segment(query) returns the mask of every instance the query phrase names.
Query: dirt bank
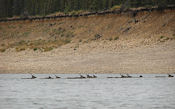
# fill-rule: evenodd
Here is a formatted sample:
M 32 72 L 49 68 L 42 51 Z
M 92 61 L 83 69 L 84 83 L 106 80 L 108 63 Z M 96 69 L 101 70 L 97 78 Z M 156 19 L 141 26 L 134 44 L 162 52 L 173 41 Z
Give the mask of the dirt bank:
M 166 10 L 162 12 L 155 11 L 151 12 L 140 12 L 134 17 L 129 14 L 113 14 L 107 15 L 72 18 L 65 18 L 54 20 L 37 21 L 3 22 L 0 23 L 0 50 L 1 48 L 0 57 L 0 73 L 171 73 L 175 72 L 175 10 Z

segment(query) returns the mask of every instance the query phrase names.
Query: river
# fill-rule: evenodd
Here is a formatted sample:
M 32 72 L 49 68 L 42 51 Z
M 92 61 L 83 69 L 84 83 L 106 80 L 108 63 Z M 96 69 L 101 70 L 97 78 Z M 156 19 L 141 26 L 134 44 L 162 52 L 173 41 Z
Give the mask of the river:
M 175 109 L 175 78 L 167 78 L 169 77 L 161 78 L 155 78 L 155 76 L 168 75 L 162 74 L 142 74 L 144 78 L 113 78 L 109 79 L 108 76 L 121 76 L 117 74 L 96 74 L 99 78 L 89 79 L 65 79 L 68 77 L 73 77 L 80 76 L 77 74 L 56 74 L 63 78 L 59 79 L 39 79 L 49 76 L 55 77 L 53 74 L 36 74 L 37 79 L 22 79 L 20 78 L 31 77 L 31 75 L 25 74 L 0 74 L 0 109 Z M 132 74 L 132 76 L 140 76 L 136 74 Z

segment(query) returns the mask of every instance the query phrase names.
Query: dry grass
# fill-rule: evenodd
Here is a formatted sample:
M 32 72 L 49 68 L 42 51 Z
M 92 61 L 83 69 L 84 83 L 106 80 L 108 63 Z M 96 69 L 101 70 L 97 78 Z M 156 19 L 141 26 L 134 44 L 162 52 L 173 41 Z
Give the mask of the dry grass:
M 16 52 L 18 52 L 26 50 L 26 48 L 24 47 L 16 47 Z
M 113 6 L 110 10 L 112 11 L 117 10 L 121 8 L 121 5 L 117 5 Z
M 87 11 L 79 10 L 77 11 L 73 11 L 69 12 L 69 15 L 77 15 L 85 13 Z
M 0 48 L 0 52 L 5 52 L 6 49 L 11 48 L 15 48 L 17 52 L 23 51 L 29 49 L 33 49 L 31 50 L 35 51 L 39 50 L 45 52 L 53 50 L 55 48 L 57 48 L 63 45 L 67 44 L 71 42 L 71 39 L 70 39 L 66 38 L 68 39 L 53 40 L 40 40 L 42 39 L 38 40 L 28 41 L 21 40 L 21 41 L 10 44 L 7 46 L 3 46 L 1 50 Z

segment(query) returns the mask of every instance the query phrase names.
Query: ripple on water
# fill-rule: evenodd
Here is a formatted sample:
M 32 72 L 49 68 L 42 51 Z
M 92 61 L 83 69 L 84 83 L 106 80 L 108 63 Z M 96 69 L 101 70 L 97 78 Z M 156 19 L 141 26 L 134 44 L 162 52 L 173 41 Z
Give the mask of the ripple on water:
M 33 80 L 27 80 L 19 79 L 19 75 L 12 74 L 7 75 L 1 75 L 0 86 L 0 109 L 15 109 L 30 107 L 30 109 L 45 109 L 49 108 L 54 109 L 87 109 L 100 109 L 104 108 L 113 109 L 124 109 L 128 108 L 137 109 L 160 108 L 164 109 L 166 108 L 171 109 L 175 108 L 174 101 L 175 103 L 175 87 L 174 82 L 175 84 L 175 78 L 152 78 L 156 75 L 142 75 L 146 78 L 118 79 L 113 79 L 105 78 L 112 75 L 106 74 L 98 74 L 98 78 L 94 79 L 90 79 L 86 80 L 87 79 L 67 80 L 68 79 L 48 80 L 39 79 Z M 77 75 L 64 75 L 59 75 L 65 77 L 76 77 Z M 43 77 L 46 75 L 39 75 L 38 73 L 37 77 Z M 120 76 L 114 74 L 111 76 Z

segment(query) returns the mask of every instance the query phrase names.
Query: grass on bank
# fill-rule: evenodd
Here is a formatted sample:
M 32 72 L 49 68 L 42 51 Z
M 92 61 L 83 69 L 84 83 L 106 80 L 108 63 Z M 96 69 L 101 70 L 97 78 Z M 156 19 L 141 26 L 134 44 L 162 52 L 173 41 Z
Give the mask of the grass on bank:
M 0 52 L 5 52 L 6 50 L 7 49 L 4 48 L 0 49 Z
M 65 38 L 66 39 L 52 40 L 43 40 L 39 39 L 41 40 L 26 41 L 22 40 L 18 42 L 13 43 L 6 46 L 1 46 L 0 52 L 5 52 L 7 48 L 8 49 L 11 48 L 15 48 L 16 52 L 25 51 L 23 50 L 32 49 L 34 51 L 38 51 L 38 50 L 42 52 L 47 52 L 53 50 L 55 48 L 57 48 L 63 45 L 67 44 L 71 42 L 71 39 Z
M 109 10 L 113 11 L 117 10 L 121 8 L 121 5 L 116 5 L 114 6 Z
M 174 39 L 166 36 L 160 36 L 158 40 L 158 41 L 163 42 L 170 40 L 172 40 Z
M 113 38 L 111 37 L 106 40 L 112 41 L 113 40 L 119 40 L 119 37 L 117 36 Z
M 175 39 L 175 34 L 173 34 L 173 39 Z

